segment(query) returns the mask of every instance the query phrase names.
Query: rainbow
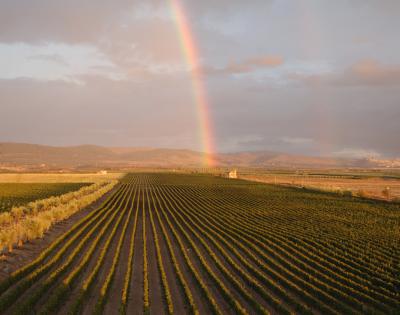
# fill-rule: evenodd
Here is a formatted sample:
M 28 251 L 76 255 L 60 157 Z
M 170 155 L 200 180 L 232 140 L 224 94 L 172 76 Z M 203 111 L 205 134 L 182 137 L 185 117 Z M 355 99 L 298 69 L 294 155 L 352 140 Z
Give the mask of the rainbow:
M 187 63 L 191 71 L 193 93 L 194 101 L 196 105 L 198 119 L 199 133 L 202 149 L 204 153 L 203 162 L 204 166 L 212 166 L 213 164 L 212 154 L 215 153 L 214 146 L 213 130 L 209 110 L 209 103 L 206 89 L 204 85 L 204 75 L 198 63 L 199 61 L 199 56 L 198 49 L 183 6 L 179 0 L 170 0 L 172 14 L 175 20 L 183 52 Z

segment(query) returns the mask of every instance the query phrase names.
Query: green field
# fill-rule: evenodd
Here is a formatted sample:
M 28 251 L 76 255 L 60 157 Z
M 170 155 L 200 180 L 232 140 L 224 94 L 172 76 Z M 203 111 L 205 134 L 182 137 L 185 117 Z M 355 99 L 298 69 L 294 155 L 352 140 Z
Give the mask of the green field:
M 0 282 L 0 313 L 19 314 L 31 313 L 50 314 L 112 314 L 117 310 L 122 314 L 375 314 L 398 314 L 400 307 L 400 205 L 365 200 L 297 189 L 201 175 L 145 174 L 125 175 L 116 191 L 98 208 L 91 212 L 58 238 L 31 263 Z
M 88 183 L 0 183 L 0 213 L 5 211 L 9 211 L 14 206 L 19 206 L 35 200 L 44 199 L 53 196 L 58 196 L 66 193 L 72 191 L 79 190 L 81 187 L 89 185 Z

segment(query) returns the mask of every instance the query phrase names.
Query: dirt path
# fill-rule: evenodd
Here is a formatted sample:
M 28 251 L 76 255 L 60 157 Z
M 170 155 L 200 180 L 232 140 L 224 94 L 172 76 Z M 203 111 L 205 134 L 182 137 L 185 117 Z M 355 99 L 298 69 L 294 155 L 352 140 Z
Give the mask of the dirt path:
M 127 314 L 142 314 L 143 310 L 143 241 L 141 237 L 143 231 L 142 220 L 142 212 L 140 209 L 138 216 L 138 222 L 134 247 L 135 248 L 133 260 L 133 268 L 131 281 L 129 289 L 129 293 L 127 305 Z
M 159 237 L 158 238 L 162 256 L 165 270 L 170 291 L 172 299 L 175 314 L 188 314 L 188 309 L 185 302 L 184 297 L 184 293 L 178 282 L 178 276 L 174 270 L 173 265 L 167 246 L 166 242 L 163 236 L 162 230 L 156 217 L 156 214 L 153 212 L 155 226 Z
M 151 228 L 150 218 L 149 211 L 154 211 L 150 209 L 146 209 L 146 227 L 147 245 L 149 276 L 150 307 L 150 314 L 162 314 L 166 313 L 166 305 L 164 297 L 164 293 L 163 288 L 161 282 L 161 276 L 158 268 L 157 261 L 156 251 L 153 232 Z
M 122 292 L 124 284 L 125 278 L 126 273 L 128 268 L 128 261 L 130 250 L 130 244 L 132 237 L 137 237 L 137 232 L 133 236 L 134 217 L 139 210 L 137 206 L 138 201 L 137 196 L 131 206 L 133 211 L 133 213 L 128 226 L 126 235 L 125 240 L 122 246 L 121 255 L 118 265 L 115 272 L 114 278 L 112 284 L 108 294 L 108 298 L 107 302 L 104 307 L 104 314 L 108 314 L 115 315 L 119 314 L 119 310 L 121 302 Z
M 178 263 L 187 282 L 193 296 L 195 304 L 201 314 L 211 314 L 212 310 L 205 297 L 198 285 L 197 280 L 193 277 L 187 264 L 183 256 L 183 255 L 178 246 L 174 246 L 173 250 L 176 257 Z M 166 229 L 166 233 L 168 237 L 171 241 L 174 241 L 174 237 L 172 233 L 165 223 L 164 224 Z M 158 226 L 160 226 L 158 219 L 157 221 Z M 164 236 L 163 238 L 164 242 L 166 243 Z M 176 296 L 172 294 L 173 298 Z M 170 257 L 170 255 L 167 256 Z

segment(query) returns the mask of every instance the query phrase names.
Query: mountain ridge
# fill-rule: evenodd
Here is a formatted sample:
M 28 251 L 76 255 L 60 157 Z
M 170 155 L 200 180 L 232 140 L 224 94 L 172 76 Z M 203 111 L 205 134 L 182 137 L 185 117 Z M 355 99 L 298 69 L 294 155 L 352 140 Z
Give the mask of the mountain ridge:
M 187 149 L 177 149 L 142 147 L 108 147 L 88 144 L 72 146 L 52 146 L 36 144 L 8 142 L 0 142 L 0 166 L 17 166 L 49 168 L 68 168 L 91 167 L 115 168 L 122 167 L 198 167 L 202 166 L 204 154 L 200 152 Z M 209 155 L 215 166 L 224 167 L 261 167 L 284 168 L 330 168 L 353 167 L 378 167 L 381 160 L 322 157 L 309 156 L 270 151 L 248 151 L 233 153 L 221 153 Z

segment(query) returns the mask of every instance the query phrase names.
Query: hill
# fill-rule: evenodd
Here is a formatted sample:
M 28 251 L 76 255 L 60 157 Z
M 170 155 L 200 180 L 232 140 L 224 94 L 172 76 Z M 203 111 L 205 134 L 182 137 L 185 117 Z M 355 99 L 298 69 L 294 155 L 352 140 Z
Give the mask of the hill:
M 128 147 L 121 148 L 115 147 L 106 147 L 91 145 L 86 145 L 62 147 L 17 143 L 0 143 L 0 166 L 4 169 L 20 168 L 29 169 L 42 168 L 46 169 L 69 168 L 78 169 L 107 167 L 112 168 L 147 167 L 198 167 L 202 165 L 203 153 L 191 150 L 181 149 L 148 148 Z M 212 155 L 210 158 L 214 161 L 216 166 L 225 167 L 260 167 L 283 168 L 331 168 L 354 167 L 374 167 L 381 166 L 381 160 L 332 158 L 326 157 L 314 157 L 266 151 L 260 152 L 244 152 Z

